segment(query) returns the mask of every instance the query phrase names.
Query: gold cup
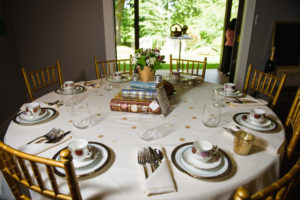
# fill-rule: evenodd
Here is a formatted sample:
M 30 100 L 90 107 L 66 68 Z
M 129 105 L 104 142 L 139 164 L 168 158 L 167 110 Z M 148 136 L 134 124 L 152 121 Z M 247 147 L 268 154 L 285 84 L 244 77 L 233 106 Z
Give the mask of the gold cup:
M 234 152 L 240 155 L 248 155 L 255 140 L 255 136 L 254 135 L 243 130 L 238 130 L 240 131 L 235 132 L 234 137 Z

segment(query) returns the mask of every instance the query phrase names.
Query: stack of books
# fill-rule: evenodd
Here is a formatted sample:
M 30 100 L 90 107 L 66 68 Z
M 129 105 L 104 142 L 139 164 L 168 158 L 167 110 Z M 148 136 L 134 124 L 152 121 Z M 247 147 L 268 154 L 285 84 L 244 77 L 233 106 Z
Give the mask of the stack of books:
M 137 81 L 131 81 L 130 84 L 132 88 L 130 89 L 122 89 L 110 102 L 110 108 L 112 111 L 129 112 L 140 113 L 144 113 L 161 114 L 161 110 L 156 100 L 156 97 L 157 93 L 155 87 L 156 89 L 156 83 L 148 83 Z

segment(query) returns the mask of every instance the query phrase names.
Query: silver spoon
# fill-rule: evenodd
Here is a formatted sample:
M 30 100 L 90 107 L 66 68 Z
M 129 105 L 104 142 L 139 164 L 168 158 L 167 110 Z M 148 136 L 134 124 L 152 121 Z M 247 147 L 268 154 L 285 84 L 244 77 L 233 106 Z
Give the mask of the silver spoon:
M 161 163 L 161 159 L 162 160 L 164 156 L 162 151 L 158 149 L 154 149 L 154 151 L 158 158 L 160 163 Z

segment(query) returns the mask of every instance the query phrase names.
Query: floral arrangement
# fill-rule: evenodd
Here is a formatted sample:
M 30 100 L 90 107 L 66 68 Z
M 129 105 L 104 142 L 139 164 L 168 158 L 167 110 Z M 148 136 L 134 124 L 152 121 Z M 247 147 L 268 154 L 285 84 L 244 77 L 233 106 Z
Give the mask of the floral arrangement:
M 156 71 L 156 70 L 161 68 L 161 63 L 165 63 L 164 58 L 166 57 L 162 55 L 160 55 L 160 51 L 157 49 L 136 49 L 135 54 L 133 57 L 133 64 L 140 68 L 142 71 L 144 68 L 144 66 L 149 66 L 151 70 L 152 71 Z

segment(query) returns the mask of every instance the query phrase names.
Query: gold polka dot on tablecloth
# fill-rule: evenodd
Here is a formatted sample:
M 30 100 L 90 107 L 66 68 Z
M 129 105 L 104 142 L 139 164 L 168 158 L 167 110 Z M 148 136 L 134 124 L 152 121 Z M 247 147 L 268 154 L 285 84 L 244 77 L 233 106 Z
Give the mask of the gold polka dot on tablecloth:
M 98 135 L 98 138 L 103 138 L 105 136 L 101 134 L 102 135 Z
M 181 137 L 180 136 L 179 141 L 183 141 L 181 142 L 185 141 L 185 138 Z
M 187 100 L 184 100 L 184 102 L 187 102 Z
M 191 126 L 187 125 L 186 124 L 185 128 L 191 128 Z
M 114 140 L 111 142 L 115 143 L 118 141 Z
M 96 116 L 101 116 L 101 113 L 97 113 Z
M 136 129 L 136 126 L 132 126 L 131 129 Z
M 191 109 L 193 109 L 193 106 L 190 106 L 192 107 L 188 107 Z
M 72 123 L 72 120 L 69 120 L 70 123 Z
M 99 96 L 104 96 L 101 94 L 99 94 Z
M 192 119 L 197 119 L 197 117 L 195 116 L 193 116 Z
M 124 117 L 121 119 L 126 120 L 127 120 L 127 117 Z

